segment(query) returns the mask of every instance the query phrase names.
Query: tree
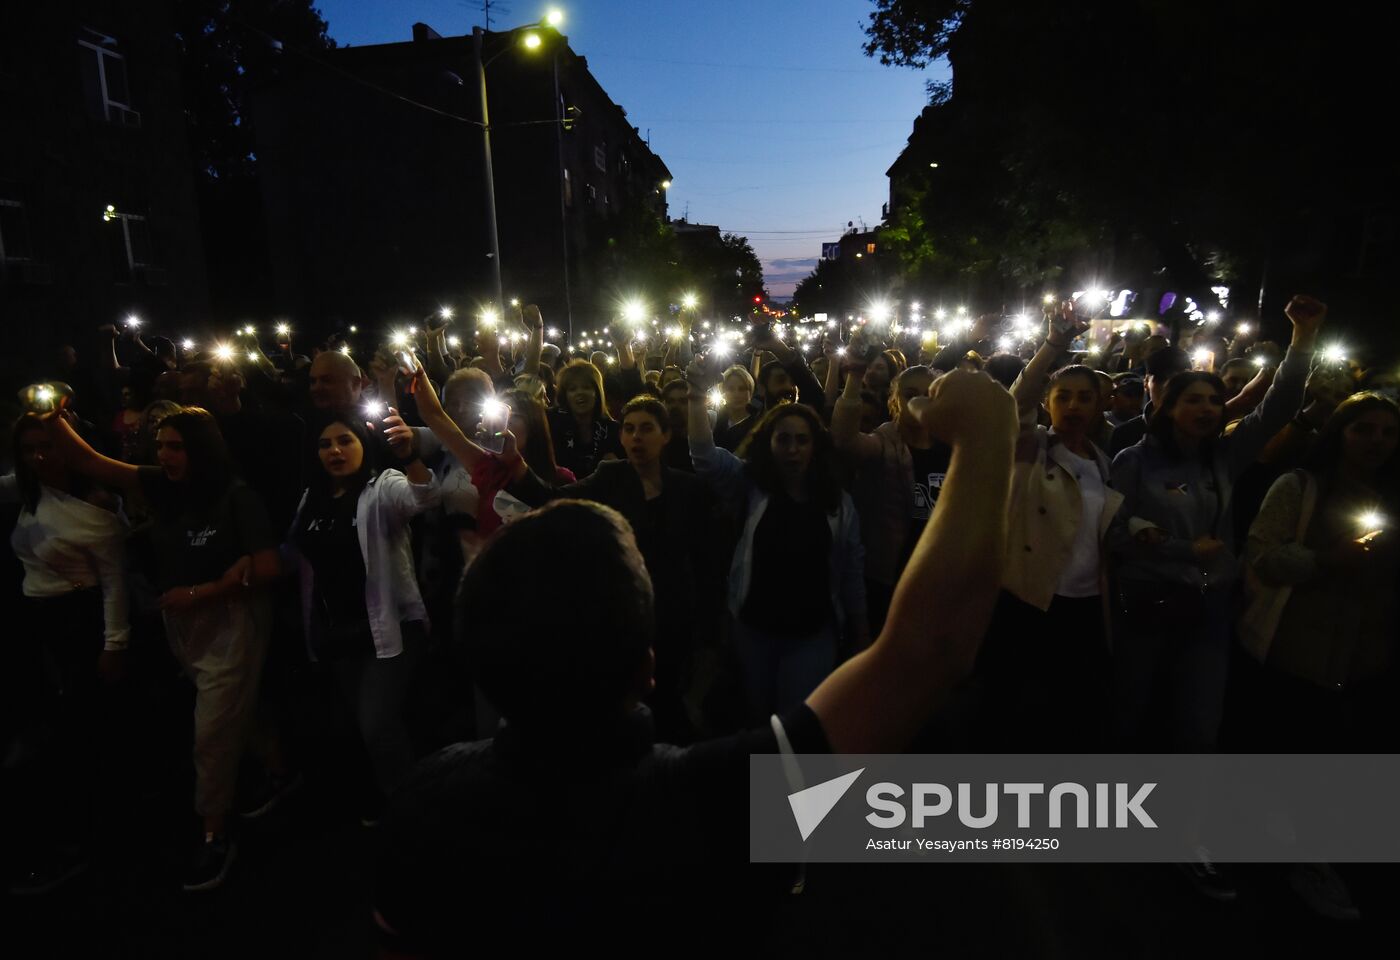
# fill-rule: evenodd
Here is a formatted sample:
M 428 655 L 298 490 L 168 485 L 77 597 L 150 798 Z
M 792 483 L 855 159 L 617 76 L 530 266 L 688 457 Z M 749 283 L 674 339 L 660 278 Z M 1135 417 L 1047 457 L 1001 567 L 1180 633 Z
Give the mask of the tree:
M 1031 288 L 1063 269 L 1079 282 L 1102 277 L 1136 286 L 1164 283 L 1206 305 L 1213 285 L 1225 282 L 1250 300 L 1268 271 L 1281 300 L 1308 282 L 1357 287 L 1330 260 L 1355 253 L 1360 221 L 1374 212 L 1392 223 L 1396 210 L 1395 179 L 1383 171 L 1386 133 L 1371 115 L 1365 94 L 1386 84 L 1382 39 L 1357 11 L 1295 9 L 1249 0 L 1125 0 L 1121 2 L 1008 0 L 876 0 L 866 28 L 866 52 L 885 63 L 920 68 L 945 55 L 953 69 L 954 89 L 935 107 L 940 133 L 925 145 L 908 210 L 895 211 L 889 231 L 910 275 L 963 276 L 1000 291 Z M 1322 238 L 1349 229 L 1351 239 L 1332 246 Z

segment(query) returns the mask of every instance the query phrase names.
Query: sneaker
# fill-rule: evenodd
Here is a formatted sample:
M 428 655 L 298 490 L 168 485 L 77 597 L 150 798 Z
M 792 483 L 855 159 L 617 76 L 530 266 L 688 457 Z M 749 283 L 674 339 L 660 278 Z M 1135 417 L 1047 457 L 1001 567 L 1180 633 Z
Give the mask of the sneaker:
M 215 889 L 223 883 L 236 856 L 236 845 L 229 837 L 206 837 L 197 850 L 184 878 L 183 889 L 188 892 L 197 892 Z
M 1234 884 L 1222 870 L 1220 866 L 1213 863 L 1206 847 L 1196 847 L 1196 861 L 1177 865 L 1179 869 L 1201 895 L 1220 902 L 1231 902 L 1237 899 L 1238 892 Z
M 264 782 L 261 790 L 249 800 L 246 808 L 240 812 L 240 817 L 246 820 L 257 819 L 271 812 L 285 800 L 300 790 L 304 783 L 304 778 L 298 773 L 288 778 L 268 777 Z
M 1343 880 L 1329 864 L 1296 864 L 1290 872 L 1290 884 L 1297 895 L 1319 916 L 1338 921 L 1351 922 L 1360 920 L 1360 912 L 1353 901 Z
M 69 881 L 85 872 L 89 866 L 87 859 L 80 855 L 63 855 L 55 853 L 46 858 L 9 885 L 9 893 L 18 896 L 38 896 L 50 893 Z

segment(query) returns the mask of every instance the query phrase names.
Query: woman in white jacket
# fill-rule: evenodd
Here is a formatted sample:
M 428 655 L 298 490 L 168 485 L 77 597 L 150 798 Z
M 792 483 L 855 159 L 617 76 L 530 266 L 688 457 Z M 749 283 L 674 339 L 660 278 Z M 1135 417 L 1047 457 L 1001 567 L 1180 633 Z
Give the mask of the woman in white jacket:
M 386 431 L 398 469 L 376 470 L 374 446 L 363 423 L 332 419 L 317 435 L 316 451 L 321 468 L 303 495 L 283 553 L 300 574 L 305 633 L 311 659 L 328 663 L 348 705 L 355 713 L 380 793 L 386 797 L 415 759 L 403 706 L 414 667 L 426 642 L 426 615 L 414 570 L 408 525 L 411 518 L 439 502 L 439 481 L 418 458 L 411 432 L 391 409 Z M 373 797 L 364 819 L 373 821 L 381 797 Z
M 99 676 L 110 681 L 121 675 L 129 636 L 128 607 L 124 570 L 126 524 L 118 500 L 70 469 L 65 457 L 54 448 L 43 420 L 28 414 L 18 421 L 13 432 L 16 473 L 0 478 L 0 501 L 20 503 L 20 514 L 9 542 L 24 570 L 21 623 L 12 625 L 13 646 L 7 665 L 6 698 L 21 729 L 43 724 L 53 737 L 17 771 L 15 796 L 23 802 L 22 835 L 15 837 L 21 875 L 11 878 L 15 893 L 44 893 L 83 870 L 93 810 L 100 797 L 95 781 L 101 737 Z
M 688 415 L 689 448 L 697 472 L 719 495 L 742 510 L 743 520 L 729 575 L 729 609 L 733 619 L 736 645 L 744 670 L 751 706 L 760 718 L 785 711 L 802 702 L 834 668 L 843 632 L 848 648 L 860 649 L 869 644 L 862 547 L 855 505 L 837 483 L 831 437 L 814 411 L 803 404 L 782 404 L 767 412 L 739 451 L 743 458 L 715 445 L 705 405 L 706 366 L 699 362 L 691 364 Z

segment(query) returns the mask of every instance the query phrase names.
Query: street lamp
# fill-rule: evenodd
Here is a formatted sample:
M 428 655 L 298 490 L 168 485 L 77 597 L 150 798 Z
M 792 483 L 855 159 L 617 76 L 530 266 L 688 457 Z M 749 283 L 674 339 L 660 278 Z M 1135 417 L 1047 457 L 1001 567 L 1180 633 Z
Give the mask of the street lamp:
M 481 123 L 483 138 L 483 159 L 487 214 L 490 241 L 495 303 L 504 303 L 492 156 L 486 75 L 486 66 L 491 61 L 483 59 L 483 46 L 485 31 L 479 26 L 474 26 L 472 34 L 473 49 L 481 111 Z M 562 13 L 554 9 L 539 23 L 529 24 L 504 32 L 508 35 L 537 29 L 542 26 L 557 27 L 563 20 Z M 538 33 L 527 32 L 523 39 L 524 47 L 533 50 L 543 45 Z

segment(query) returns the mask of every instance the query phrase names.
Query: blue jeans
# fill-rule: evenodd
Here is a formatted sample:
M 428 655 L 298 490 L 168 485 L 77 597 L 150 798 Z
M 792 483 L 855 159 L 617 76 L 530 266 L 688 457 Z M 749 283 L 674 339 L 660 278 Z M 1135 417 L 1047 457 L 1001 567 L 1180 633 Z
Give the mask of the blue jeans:
M 1214 589 L 1203 593 L 1187 586 L 1124 580 L 1114 650 L 1114 736 L 1120 749 L 1154 749 L 1181 752 L 1210 752 L 1215 750 L 1223 713 L 1231 642 L 1231 589 Z
M 803 702 L 832 671 L 836 664 L 836 629 L 834 624 L 828 624 L 816 633 L 804 636 L 782 636 L 760 631 L 736 621 L 734 625 L 734 639 L 742 666 L 751 707 L 757 716 L 765 719 L 776 712 L 780 714 Z

